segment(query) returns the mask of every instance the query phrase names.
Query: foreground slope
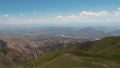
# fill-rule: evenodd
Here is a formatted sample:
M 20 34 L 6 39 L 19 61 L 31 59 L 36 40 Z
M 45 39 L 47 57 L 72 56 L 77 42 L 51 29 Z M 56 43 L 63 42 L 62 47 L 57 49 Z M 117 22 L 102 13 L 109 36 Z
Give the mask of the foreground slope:
M 22 68 L 23 67 L 28 68 L 120 68 L 120 44 L 119 46 L 120 42 L 120 37 L 108 37 L 110 38 L 106 38 L 96 41 L 88 42 L 76 44 L 76 45 L 68 49 L 63 50 L 59 51 L 57 51 L 45 54 L 46 55 L 41 56 L 37 59 L 34 60 L 34 61 L 27 63 L 23 64 Z
M 99 55 L 93 54 L 83 53 L 79 50 L 66 50 L 64 51 L 59 51 L 46 54 L 33 61 L 28 63 L 24 63 L 23 66 L 20 67 L 24 68 L 120 68 L 120 61 L 119 59 L 108 56 Z
M 76 45 L 68 49 L 63 50 L 59 51 L 51 52 L 43 55 L 33 61 L 29 62 L 22 63 L 17 65 L 13 65 L 12 68 L 20 67 L 23 68 L 120 68 L 120 44 L 119 46 L 120 42 L 120 37 L 108 37 L 110 38 L 106 38 L 96 41 L 88 42 L 76 44 Z M 11 67 L 9 66 L 7 66 L 7 68 Z
M 77 44 L 79 45 L 75 48 L 89 53 L 91 53 L 98 54 L 110 56 L 113 56 L 118 57 L 116 56 L 120 57 L 120 37 L 107 37 L 109 38 L 104 38 L 100 40 L 91 42 L 81 43 L 83 44 Z

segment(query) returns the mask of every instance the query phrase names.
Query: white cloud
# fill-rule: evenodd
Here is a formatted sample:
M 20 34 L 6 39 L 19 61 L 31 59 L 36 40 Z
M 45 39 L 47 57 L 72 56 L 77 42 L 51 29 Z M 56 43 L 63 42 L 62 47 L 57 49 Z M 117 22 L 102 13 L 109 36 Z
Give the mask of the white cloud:
M 70 22 L 70 23 L 73 22 L 77 22 L 81 20 L 82 18 L 82 17 L 75 15 L 71 15 L 67 16 L 56 16 L 56 21 L 61 22 L 67 22 L 65 23 Z
M 120 10 L 120 8 L 117 9 Z
M 10 15 L 6 14 L 5 13 L 4 17 L 8 17 Z
M 109 13 L 108 12 L 103 10 L 104 11 L 96 12 L 91 12 L 83 11 L 79 14 L 81 15 L 90 16 L 102 16 L 109 15 Z
M 23 16 L 23 13 L 20 13 L 19 16 Z
M 115 16 L 120 16 L 120 8 L 118 8 L 118 10 L 114 12 Z
M 105 21 L 106 16 L 108 16 L 109 15 L 109 12 L 106 11 L 100 11 L 100 12 L 87 12 L 87 11 L 82 11 L 82 12 L 80 12 L 80 15 L 78 14 L 78 15 L 68 15 L 68 16 L 61 16 L 61 15 L 59 15 L 55 17 L 57 18 L 58 21 L 60 22 L 70 22 L 71 23 L 71 22 L 87 22 L 88 23 L 88 22 L 97 22 L 97 21 L 101 21 L 102 19 Z M 104 19 L 103 18 L 104 18 Z
M 56 18 L 61 19 L 65 19 L 63 18 L 68 19 L 75 19 L 79 17 L 75 15 L 71 15 L 69 16 L 56 16 Z
M 36 11 L 32 13 L 35 15 L 38 13 Z
M 119 16 L 120 14 L 120 10 L 119 12 L 117 11 L 118 12 L 114 12 L 116 16 Z
M 63 18 L 63 16 L 56 16 L 56 18 L 60 18 L 59 19 Z

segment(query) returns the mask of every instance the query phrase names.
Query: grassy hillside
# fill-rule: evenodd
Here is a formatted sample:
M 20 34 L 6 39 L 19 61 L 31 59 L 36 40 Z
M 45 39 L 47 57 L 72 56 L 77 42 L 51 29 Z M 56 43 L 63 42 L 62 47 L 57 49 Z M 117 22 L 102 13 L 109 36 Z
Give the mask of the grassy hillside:
M 15 68 L 19 67 L 24 68 L 120 68 L 120 60 L 116 58 L 115 60 L 115 58 L 102 55 L 92 54 L 84 53 L 79 50 L 75 50 L 71 49 L 72 50 L 59 51 L 48 53 L 42 56 L 37 59 L 33 60 L 35 61 L 27 62 L 23 63 L 14 65 L 13 67 L 9 67 L 9 66 L 5 68 Z
M 78 46 L 76 48 L 84 51 L 89 53 L 100 54 L 110 56 L 114 56 L 118 57 L 116 56 L 120 57 L 120 37 L 107 37 L 109 38 L 105 38 L 97 41 L 82 43 L 83 44 L 78 44 Z
M 69 49 L 58 51 L 48 53 L 41 56 L 33 61 L 29 62 L 20 63 L 12 66 L 12 67 L 8 65 L 6 68 L 18 68 L 16 67 L 25 68 L 120 68 L 120 37 L 108 37 L 110 38 L 105 38 L 101 40 L 90 42 L 81 43 L 77 44 L 73 47 L 72 47 Z

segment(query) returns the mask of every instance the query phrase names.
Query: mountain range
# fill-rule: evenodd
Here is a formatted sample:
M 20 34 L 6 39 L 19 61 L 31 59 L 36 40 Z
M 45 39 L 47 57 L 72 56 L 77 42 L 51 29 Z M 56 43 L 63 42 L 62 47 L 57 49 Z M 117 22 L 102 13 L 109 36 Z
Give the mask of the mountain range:
M 34 46 L 30 45 L 32 44 L 36 45 L 33 42 L 29 41 L 23 41 L 20 39 L 8 39 L 0 40 L 0 58 L 1 56 L 0 65 L 4 68 L 4 67 L 9 68 L 77 68 L 75 67 L 80 68 L 119 68 L 120 66 L 120 60 L 119 62 L 120 56 L 120 51 L 119 47 L 120 43 L 120 37 L 108 37 L 100 40 L 94 41 L 88 41 L 80 43 L 74 44 L 65 49 L 55 50 L 47 52 L 43 54 L 42 53 L 42 49 L 40 52 L 40 49 L 38 45 Z M 17 49 L 12 48 L 17 46 L 14 45 L 16 45 L 23 49 L 20 50 L 19 48 Z M 32 51 L 32 47 L 33 49 L 37 49 L 38 47 L 38 51 L 36 50 Z M 20 43 L 16 43 L 14 42 L 19 42 L 17 41 L 21 41 Z M 33 57 L 36 53 L 37 57 Z M 27 43 L 27 47 L 26 45 Z M 39 54 L 41 55 L 38 55 Z
M 9 31 L 7 28 L 4 30 L 1 29 L 0 38 L 0 66 L 3 68 L 77 68 L 111 68 L 109 67 L 119 68 L 120 66 L 119 60 L 120 58 L 120 53 L 119 46 L 120 38 L 118 33 L 115 32 L 120 32 L 117 30 L 105 32 L 104 30 L 90 27 L 84 28 L 78 28 L 54 27 L 50 28 L 40 27 L 36 27 L 34 30 L 33 27 L 30 27 L 23 30 L 22 28 L 11 29 L 10 27 Z

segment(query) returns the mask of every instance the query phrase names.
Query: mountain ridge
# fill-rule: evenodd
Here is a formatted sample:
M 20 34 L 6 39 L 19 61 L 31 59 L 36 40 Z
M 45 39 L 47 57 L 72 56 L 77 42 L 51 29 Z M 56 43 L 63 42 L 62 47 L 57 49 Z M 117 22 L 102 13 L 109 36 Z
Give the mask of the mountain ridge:
M 28 61 L 16 64 L 12 64 L 7 66 L 7 68 L 18 68 L 16 67 L 25 68 L 40 68 L 38 67 L 45 68 L 77 68 L 75 67 L 82 68 L 119 68 L 120 66 L 120 48 L 119 50 L 120 46 L 120 36 L 116 37 L 110 37 L 104 38 L 100 40 L 94 41 L 89 41 L 81 43 L 78 43 L 73 45 L 66 49 L 61 50 L 57 50 L 49 52 L 46 53 L 38 57 L 39 47 L 37 52 L 33 52 L 36 53 L 37 57 L 32 60 L 29 63 Z

